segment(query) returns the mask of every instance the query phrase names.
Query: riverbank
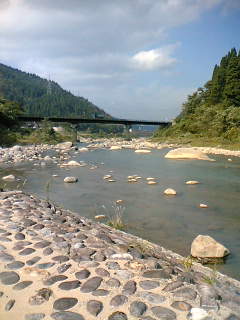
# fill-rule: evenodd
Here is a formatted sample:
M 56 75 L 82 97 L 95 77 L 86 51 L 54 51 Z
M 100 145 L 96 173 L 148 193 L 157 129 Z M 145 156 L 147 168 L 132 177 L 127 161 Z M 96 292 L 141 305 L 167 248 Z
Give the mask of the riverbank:
M 0 192 L 0 221 L 1 243 L 0 263 L 1 299 L 1 319 L 44 319 L 44 318 L 77 320 L 106 319 L 112 320 L 123 319 L 159 319 L 163 318 L 181 320 L 186 319 L 188 314 L 201 313 L 206 315 L 201 318 L 192 315 L 192 319 L 236 319 L 239 312 L 240 304 L 239 294 L 240 290 L 240 283 L 235 280 L 195 263 L 187 263 L 186 259 L 162 247 L 143 240 L 134 236 L 118 231 L 58 207 L 46 201 L 20 191 Z

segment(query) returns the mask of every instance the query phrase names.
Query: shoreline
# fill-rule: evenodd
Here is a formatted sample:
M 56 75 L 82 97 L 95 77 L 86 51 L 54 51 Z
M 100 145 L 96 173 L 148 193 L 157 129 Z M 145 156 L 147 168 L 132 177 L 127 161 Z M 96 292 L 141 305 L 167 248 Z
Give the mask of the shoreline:
M 96 222 L 72 212 L 58 207 L 45 200 L 19 191 L 10 192 L 0 192 L 0 233 L 1 242 L 0 261 L 1 301 L 0 314 L 2 320 L 11 318 L 23 319 L 45 319 L 30 317 L 31 314 L 42 314 L 53 319 L 77 319 L 92 320 L 97 316 L 100 320 L 132 319 L 140 316 L 159 318 L 165 313 L 169 313 L 169 319 L 185 320 L 194 308 L 199 308 L 206 312 L 208 319 L 217 320 L 227 319 L 231 315 L 238 315 L 240 304 L 240 282 L 227 276 L 194 262 L 189 266 L 185 265 L 185 258 L 171 251 L 135 236 Z M 45 288 L 45 296 L 40 292 Z M 19 307 L 24 304 L 24 309 Z

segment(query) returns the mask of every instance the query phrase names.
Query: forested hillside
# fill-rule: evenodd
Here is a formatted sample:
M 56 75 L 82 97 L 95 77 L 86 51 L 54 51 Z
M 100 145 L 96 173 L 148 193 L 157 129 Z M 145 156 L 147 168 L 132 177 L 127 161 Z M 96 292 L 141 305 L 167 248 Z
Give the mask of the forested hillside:
M 165 138 L 186 138 L 192 140 L 199 138 L 205 138 L 209 139 L 220 138 L 223 140 L 235 142 L 240 142 L 240 51 L 238 54 L 234 47 L 227 55 L 222 58 L 220 64 L 215 66 L 211 77 L 213 78 L 191 95 L 189 95 L 187 101 L 183 104 L 181 113 L 176 119 L 175 123 L 173 126 L 166 129 L 159 130 L 155 136 Z
M 43 116 L 47 117 L 50 116 L 80 116 L 93 118 L 97 113 L 97 116 L 102 116 L 109 118 L 110 116 L 83 97 L 77 97 L 67 91 L 62 89 L 57 83 L 39 77 L 34 74 L 31 74 L 0 64 L 0 96 L 11 101 L 14 101 L 20 104 L 26 114 L 30 115 Z

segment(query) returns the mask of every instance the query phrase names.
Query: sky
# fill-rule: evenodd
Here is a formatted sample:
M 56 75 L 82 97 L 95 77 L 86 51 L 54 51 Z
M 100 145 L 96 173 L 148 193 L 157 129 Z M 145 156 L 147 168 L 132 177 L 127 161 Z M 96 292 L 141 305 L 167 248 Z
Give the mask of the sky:
M 191 93 L 210 79 L 214 65 L 233 47 L 240 50 L 240 0 L 89 0 L 0 0 L 0 62 L 9 66 L 47 78 L 57 82 L 65 89 L 69 90 L 74 94 L 86 98 L 115 117 L 132 119 L 153 120 L 171 120 L 180 113 L 182 104 Z

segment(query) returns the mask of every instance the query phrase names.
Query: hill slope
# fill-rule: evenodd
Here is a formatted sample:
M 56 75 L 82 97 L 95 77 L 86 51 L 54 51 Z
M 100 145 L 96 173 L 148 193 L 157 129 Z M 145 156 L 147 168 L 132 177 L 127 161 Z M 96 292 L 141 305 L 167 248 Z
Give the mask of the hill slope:
M 227 55 L 222 58 L 220 64 L 215 66 L 211 80 L 206 83 L 203 88 L 200 88 L 190 96 L 189 94 L 187 101 L 183 104 L 181 113 L 176 119 L 175 124 L 171 127 L 157 131 L 156 137 L 161 138 L 165 138 L 188 139 L 190 142 L 200 138 L 204 141 L 211 140 L 220 141 L 225 141 L 240 142 L 240 54 L 233 48 Z
M 0 95 L 6 99 L 19 103 L 23 108 L 26 114 L 46 117 L 51 116 L 69 116 L 67 117 L 76 116 L 80 116 L 92 118 L 96 115 L 110 118 L 110 116 L 83 97 L 77 97 L 62 88 L 56 83 L 52 81 L 49 81 L 33 74 L 27 73 L 7 66 L 3 64 L 0 64 Z

